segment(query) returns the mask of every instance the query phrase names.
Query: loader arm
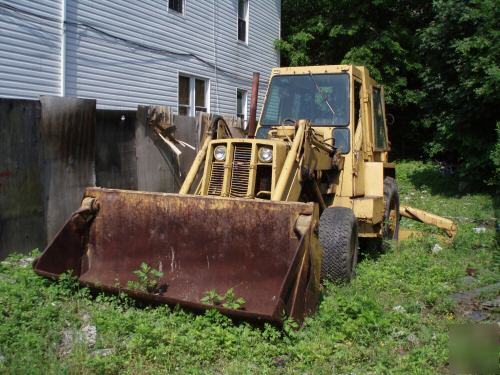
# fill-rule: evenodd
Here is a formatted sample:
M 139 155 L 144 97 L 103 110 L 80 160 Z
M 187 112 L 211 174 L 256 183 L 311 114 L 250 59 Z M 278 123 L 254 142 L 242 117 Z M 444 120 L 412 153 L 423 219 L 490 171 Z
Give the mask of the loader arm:
M 306 121 L 299 121 L 297 130 L 291 148 L 286 157 L 281 173 L 274 191 L 271 197 L 271 201 L 296 201 L 301 192 L 300 175 L 300 168 L 297 167 L 300 163 L 299 154 L 305 141 L 306 128 L 308 125 Z
M 271 201 L 299 201 L 303 186 L 306 181 L 311 184 L 312 198 L 319 206 L 321 211 L 327 207 L 317 181 L 311 173 L 317 169 L 318 160 L 316 156 L 321 155 L 321 159 L 329 159 L 333 164 L 333 148 L 329 146 L 316 136 L 309 121 L 305 120 L 299 120 L 292 144 L 288 152 L 276 186 L 271 196 Z M 303 174 L 311 174 L 309 178 Z
M 189 170 L 187 175 L 180 189 L 179 194 L 189 194 L 191 187 L 195 181 L 197 175 L 205 160 L 206 155 L 208 147 L 212 139 L 212 134 L 207 134 L 204 142 L 201 149 L 197 154 L 193 163 Z
M 222 116 L 214 116 L 211 121 L 206 131 L 203 143 L 201 148 L 197 154 L 179 191 L 179 194 L 188 194 L 190 193 L 198 175 L 201 167 L 203 167 L 207 152 L 211 141 L 215 138 L 217 139 L 225 137 L 232 137 L 232 135 L 228 125 Z

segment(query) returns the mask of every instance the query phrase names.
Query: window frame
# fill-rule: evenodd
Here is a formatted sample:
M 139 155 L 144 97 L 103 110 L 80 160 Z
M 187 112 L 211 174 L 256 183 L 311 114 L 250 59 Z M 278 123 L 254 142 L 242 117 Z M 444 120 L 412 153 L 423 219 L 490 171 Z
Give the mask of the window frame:
M 373 147 L 375 151 L 386 151 L 388 148 L 388 131 L 386 121 L 385 113 L 384 86 L 374 85 L 371 88 L 371 97 L 372 125 L 373 143 Z M 381 148 L 377 145 L 376 118 L 375 96 L 374 94 L 375 90 L 379 90 L 379 95 L 382 112 L 382 116 L 384 132 L 384 144 Z
M 236 116 L 242 119 L 242 124 L 244 129 L 245 128 L 246 129 L 248 121 L 248 90 L 244 89 L 237 88 L 236 91 Z M 244 117 L 240 117 L 240 112 L 239 114 L 238 111 L 238 94 L 242 92 L 242 108 L 243 112 L 241 114 Z
M 180 12 L 172 8 L 170 8 L 170 5 L 172 0 L 168 0 L 167 5 L 167 12 L 173 14 L 181 15 L 183 16 L 185 15 L 186 5 L 186 0 L 179 0 L 181 1 L 182 11 Z
M 237 15 L 236 19 L 237 27 L 237 41 L 242 44 L 247 45 L 248 45 L 249 41 L 249 22 L 250 4 L 250 0 L 238 0 Z M 240 39 L 239 35 L 240 29 L 240 19 L 244 21 L 245 23 L 245 40 Z M 240 18 L 239 9 L 240 1 L 244 1 L 246 5 L 245 18 Z
M 191 78 L 186 75 L 180 74 L 178 75 L 177 96 L 177 112 L 180 116 L 180 108 L 187 108 L 186 114 L 185 115 L 189 116 L 191 111 Z M 188 87 L 188 104 L 181 104 L 180 101 L 181 78 L 185 78 L 187 79 Z
M 187 108 L 187 114 L 184 115 L 193 117 L 196 116 L 197 109 L 198 108 L 204 108 L 206 113 L 210 113 L 210 79 L 208 78 L 190 74 L 188 73 L 178 72 L 177 99 L 177 114 L 180 115 L 180 107 Z M 184 77 L 189 79 L 189 105 L 181 104 L 179 102 L 180 77 Z M 204 81 L 205 85 L 204 90 L 204 106 L 196 106 L 196 81 L 199 80 Z
M 348 127 L 351 122 L 352 105 L 350 100 L 352 87 L 350 75 L 349 73 L 342 71 L 343 72 L 325 73 L 318 73 L 314 76 L 324 75 L 325 76 L 347 76 L 344 87 L 347 91 L 346 96 L 346 112 L 345 116 L 346 122 L 341 124 L 322 124 L 312 123 L 312 126 L 319 127 Z M 305 74 L 284 74 L 283 75 L 277 74 L 272 76 L 268 84 L 265 100 L 261 111 L 260 124 L 262 126 L 277 126 L 280 124 L 269 123 L 265 123 L 266 117 L 272 97 L 272 92 L 274 80 L 278 80 L 282 77 L 305 77 L 309 75 L 304 73 Z M 281 98 L 278 105 L 278 113 L 282 112 L 282 103 Z
M 358 125 L 362 126 L 363 118 L 363 105 L 362 100 L 363 92 L 364 88 L 362 80 L 357 77 L 353 75 L 352 93 L 353 99 L 352 113 L 353 129 L 354 133 L 357 129 Z

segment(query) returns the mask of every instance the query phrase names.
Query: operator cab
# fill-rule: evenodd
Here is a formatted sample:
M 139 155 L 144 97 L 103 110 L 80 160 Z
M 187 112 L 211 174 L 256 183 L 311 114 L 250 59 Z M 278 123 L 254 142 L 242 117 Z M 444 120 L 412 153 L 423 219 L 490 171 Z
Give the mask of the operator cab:
M 343 153 L 349 152 L 350 146 L 350 140 L 348 127 L 350 116 L 350 78 L 348 72 L 328 73 L 309 73 L 300 74 L 278 74 L 273 76 L 270 82 L 256 138 L 267 139 L 269 131 L 273 128 L 284 126 L 293 126 L 301 119 L 310 120 L 312 127 L 333 127 L 330 139 L 335 139 L 335 147 Z

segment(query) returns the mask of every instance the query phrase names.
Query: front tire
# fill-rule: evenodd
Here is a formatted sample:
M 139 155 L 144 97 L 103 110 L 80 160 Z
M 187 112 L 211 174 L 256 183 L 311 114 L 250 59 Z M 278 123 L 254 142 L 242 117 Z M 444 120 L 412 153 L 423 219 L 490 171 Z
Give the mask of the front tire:
M 321 270 L 321 279 L 334 282 L 348 282 L 354 277 L 358 254 L 358 240 L 357 221 L 351 209 L 343 207 L 331 207 L 324 210 L 321 216 L 319 226 L 319 239 L 323 249 L 323 256 Z

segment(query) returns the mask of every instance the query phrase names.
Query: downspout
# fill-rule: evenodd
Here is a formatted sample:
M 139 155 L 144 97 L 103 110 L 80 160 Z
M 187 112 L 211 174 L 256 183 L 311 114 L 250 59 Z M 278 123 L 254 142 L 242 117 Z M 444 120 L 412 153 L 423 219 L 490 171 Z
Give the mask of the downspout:
M 67 31 L 66 28 L 67 6 L 67 0 L 62 0 L 61 19 L 61 45 L 60 68 L 60 94 L 63 98 L 66 94 L 66 35 Z
M 216 113 L 219 114 L 220 113 L 219 100 L 218 74 L 217 59 L 217 23 L 217 0 L 213 0 L 213 38 L 214 60 L 214 67 L 215 89 L 216 109 Z

